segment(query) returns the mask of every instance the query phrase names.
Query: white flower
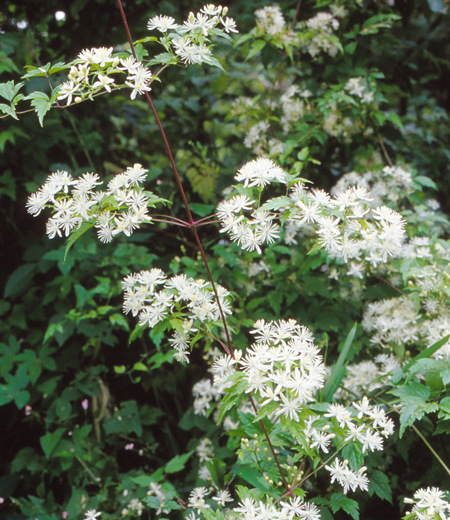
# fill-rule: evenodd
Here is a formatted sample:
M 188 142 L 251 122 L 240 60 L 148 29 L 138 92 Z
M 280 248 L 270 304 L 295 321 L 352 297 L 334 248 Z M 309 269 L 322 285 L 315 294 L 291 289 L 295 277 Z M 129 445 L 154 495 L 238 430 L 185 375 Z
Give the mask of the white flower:
M 101 515 L 101 512 L 96 512 L 98 511 L 91 509 L 93 510 L 88 510 L 85 517 L 85 520 L 94 520 L 99 516 Z
M 67 105 L 71 105 L 72 99 L 73 94 L 77 92 L 79 88 L 79 85 L 75 85 L 73 81 L 69 81 L 63 83 L 58 92 L 57 98 L 58 100 L 62 100 L 67 98 Z
M 164 33 L 169 29 L 176 29 L 179 25 L 175 23 L 175 19 L 169 16 L 160 16 L 156 16 L 150 19 L 147 26 L 148 30 L 156 29 Z
M 115 82 L 114 81 L 113 79 L 108 77 L 101 74 L 100 73 L 97 77 L 97 81 L 93 84 L 93 88 L 100 88 L 104 87 L 108 92 L 111 92 L 111 88 L 109 85 Z

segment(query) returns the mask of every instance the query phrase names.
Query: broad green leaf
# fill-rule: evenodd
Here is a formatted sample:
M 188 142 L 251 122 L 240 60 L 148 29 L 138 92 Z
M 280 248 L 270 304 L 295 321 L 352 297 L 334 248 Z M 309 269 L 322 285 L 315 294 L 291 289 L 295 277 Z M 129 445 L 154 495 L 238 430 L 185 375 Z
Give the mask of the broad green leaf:
M 48 460 L 53 451 L 58 443 L 61 439 L 66 430 L 65 428 L 59 428 L 52 433 L 48 433 L 40 438 L 40 442 L 45 455 Z
M 1 111 L 6 114 L 11 116 L 12 117 L 17 120 L 19 119 L 13 107 L 2 103 L 0 105 L 0 111 Z
M 31 105 L 35 108 L 41 127 L 43 127 L 43 119 L 45 115 L 50 109 L 52 107 L 52 103 L 46 94 L 41 92 L 34 92 L 25 98 L 26 100 L 31 99 Z
M 31 276 L 36 270 L 36 264 L 26 264 L 22 265 L 15 270 L 9 277 L 4 290 L 4 297 L 6 298 L 15 296 L 19 294 L 27 283 Z
M 226 464 L 222 460 L 215 458 L 211 460 L 206 462 L 206 465 L 210 473 L 212 479 L 214 483 L 218 489 L 224 489 L 224 474 L 226 470 Z
M 384 500 L 389 501 L 392 505 L 392 491 L 389 479 L 385 474 L 378 470 L 374 470 L 370 475 L 369 486 L 368 492 L 370 497 L 375 493 L 379 497 Z
M 446 336 L 429 347 L 416 356 L 407 364 L 402 369 L 404 373 L 409 370 L 410 367 L 417 361 L 421 359 L 430 357 L 433 354 L 446 343 L 450 339 L 450 335 Z
M 364 464 L 364 456 L 362 453 L 360 445 L 356 443 L 351 443 L 344 447 L 342 451 L 342 458 L 348 460 L 350 468 L 354 471 L 356 471 L 361 468 Z
M 25 65 L 25 67 L 28 72 L 21 78 L 26 79 L 33 77 L 37 77 L 41 76 L 46 77 L 51 65 L 52 64 L 48 63 L 47 64 L 41 67 L 37 67 L 29 65 Z
M 404 129 L 403 124 L 399 116 L 394 112 L 389 112 L 388 117 L 389 120 L 396 126 L 402 130 Z
M 156 65 L 173 64 L 176 64 L 178 60 L 177 59 L 177 58 L 173 56 L 169 53 L 162 53 L 157 55 L 147 63 L 149 66 Z
M 253 57 L 265 47 L 267 42 L 263 40 L 255 40 L 252 44 L 251 48 L 245 60 L 246 61 L 247 61 Z
M 211 56 L 209 57 L 208 58 L 207 63 L 215 67 L 220 69 L 221 71 L 225 72 L 225 70 L 223 66 L 218 59 L 212 56 Z
M 411 402 L 416 402 L 425 403 L 430 396 L 431 391 L 428 387 L 417 382 L 409 382 L 407 385 L 401 386 L 389 391 L 389 393 L 401 398 L 402 402 L 410 401 Z
M 237 475 L 253 486 L 262 491 L 268 491 L 271 489 L 270 486 L 259 471 L 253 466 L 246 464 L 237 463 L 232 469 L 230 473 Z
M 88 221 L 84 221 L 78 229 L 71 233 L 67 241 L 65 250 L 64 259 L 65 260 L 69 251 L 71 247 L 84 233 L 90 229 L 95 226 L 95 219 L 93 219 Z
M 148 372 L 149 371 L 148 367 L 141 362 L 138 362 L 134 364 L 133 369 L 135 370 Z
M 437 191 L 439 189 L 438 188 L 435 182 L 430 179 L 431 178 L 424 176 L 420 175 L 414 177 L 413 180 L 419 184 L 426 187 L 433 189 Z
M 209 204 L 191 203 L 189 205 L 191 210 L 194 214 L 198 215 L 201 217 L 205 217 L 213 213 L 214 211 L 214 206 Z
M 105 419 L 103 422 L 103 428 L 107 434 L 120 433 L 129 433 L 134 432 L 136 435 L 141 436 L 143 431 L 140 419 L 136 401 L 132 400 L 121 403 L 121 409 L 115 412 L 115 417 L 110 419 Z
M 167 473 L 175 473 L 183 470 L 187 461 L 191 456 L 195 452 L 192 450 L 185 454 L 176 456 L 168 462 L 165 466 L 164 471 Z
M 266 211 L 283 208 L 287 206 L 288 207 L 289 207 L 293 205 L 293 201 L 288 197 L 284 196 L 280 196 L 270 200 L 264 204 L 260 207 L 261 210 Z
M 333 493 L 330 499 L 330 506 L 334 514 L 341 509 L 347 513 L 355 520 L 359 520 L 359 506 L 357 502 L 349 498 L 341 493 Z
M 2 97 L 6 100 L 11 102 L 18 92 L 23 86 L 26 83 L 22 82 L 15 85 L 13 80 L 8 82 L 0 84 L 0 97 Z

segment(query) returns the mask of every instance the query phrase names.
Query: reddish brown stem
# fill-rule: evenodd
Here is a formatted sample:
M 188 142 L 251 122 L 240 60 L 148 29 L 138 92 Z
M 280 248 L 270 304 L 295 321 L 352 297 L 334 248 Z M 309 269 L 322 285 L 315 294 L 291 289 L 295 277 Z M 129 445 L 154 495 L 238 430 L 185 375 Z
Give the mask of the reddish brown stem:
M 268 443 L 273 456 L 276 463 L 285 488 L 288 495 L 292 494 L 291 493 L 291 489 L 285 478 L 284 474 L 281 467 L 277 456 L 273 446 L 270 440 L 268 433 L 262 420 L 258 420 L 261 426 L 264 434 Z M 257 415 L 258 411 L 252 396 L 250 394 L 249 398 L 256 415 Z
M 148 92 L 145 92 L 145 96 L 151 108 L 163 140 L 181 197 L 187 213 L 189 227 L 191 227 L 204 264 L 215 296 L 225 331 L 227 342 L 226 353 L 234 358 L 234 356 L 231 344 L 231 340 L 223 311 L 209 265 L 206 256 L 205 252 L 198 234 L 186 196 L 173 156 L 171 149 L 155 107 Z M 117 0 L 122 19 L 127 36 L 134 57 L 137 61 L 136 53 L 124 10 L 122 5 L 121 0 Z

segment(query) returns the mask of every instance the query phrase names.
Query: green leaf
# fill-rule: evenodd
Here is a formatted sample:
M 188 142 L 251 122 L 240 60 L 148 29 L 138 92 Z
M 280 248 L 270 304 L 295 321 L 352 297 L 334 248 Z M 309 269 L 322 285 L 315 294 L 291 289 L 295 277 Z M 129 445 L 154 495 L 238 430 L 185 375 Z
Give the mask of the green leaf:
M 225 72 L 225 70 L 223 66 L 218 59 L 212 56 L 209 56 L 206 62 L 211 65 L 215 67 L 220 69 L 221 71 Z
M 255 40 L 252 44 L 251 48 L 245 60 L 246 61 L 247 61 L 253 57 L 265 47 L 267 42 L 263 40 Z
M 162 53 L 157 55 L 152 59 L 148 62 L 148 66 L 157 65 L 172 64 L 176 64 L 178 60 L 177 59 L 177 58 L 173 56 L 169 53 Z
M 18 91 L 22 88 L 25 83 L 23 82 L 20 83 L 16 85 L 14 85 L 14 81 L 8 81 L 10 82 L 2 83 L 0 85 L 0 97 L 2 97 L 7 100 L 11 102 L 16 95 Z
M 343 459 L 349 460 L 349 465 L 351 470 L 355 471 L 359 470 L 364 464 L 364 457 L 362 453 L 360 445 L 356 443 L 351 443 L 344 447 L 342 451 L 342 455 Z
M 215 458 L 211 460 L 206 462 L 206 465 L 208 469 L 212 479 L 214 483 L 218 489 L 224 489 L 224 474 L 226 470 L 226 464 L 222 460 Z
M 423 351 L 412 359 L 409 363 L 404 366 L 402 370 L 404 374 L 414 363 L 419 360 L 424 358 L 428 358 L 438 350 L 450 339 L 450 335 L 448 335 L 443 338 Z
M 426 187 L 433 189 L 437 191 L 439 189 L 438 188 L 435 182 L 433 181 L 428 177 L 419 175 L 414 177 L 413 180 L 419 184 Z
M 382 14 L 373 16 L 366 21 L 361 29 L 360 34 L 374 34 L 378 32 L 382 28 L 387 28 L 391 27 L 394 21 L 401 19 L 400 15 L 392 14 Z
M 266 211 L 283 208 L 287 206 L 289 207 L 293 205 L 293 201 L 288 197 L 284 196 L 280 196 L 275 198 L 268 201 L 260 207 L 261 210 Z
M 402 130 L 404 130 L 403 124 L 399 116 L 394 112 L 389 112 L 388 117 L 389 120 L 396 126 Z
M 192 212 L 201 217 L 205 217 L 213 213 L 214 211 L 214 205 L 206 204 L 194 203 L 190 203 L 189 205 Z
M 0 106 L 0 111 L 9 115 L 15 119 L 17 120 L 19 119 L 18 116 L 17 116 L 14 108 L 8 105 L 1 103 Z
M 33 77 L 46 77 L 51 64 L 47 63 L 46 65 L 38 68 L 30 65 L 25 65 L 25 67 L 28 72 L 21 78 L 26 79 Z
M 141 39 L 134 42 L 134 46 L 135 45 L 139 43 L 145 43 L 154 41 L 158 41 L 158 38 L 154 37 L 147 37 L 142 39 Z
M 79 228 L 70 235 L 66 245 L 64 257 L 64 261 L 65 260 L 69 251 L 71 247 L 84 233 L 90 229 L 95 226 L 95 219 L 93 219 L 88 221 L 84 221 Z
M 45 455 L 48 460 L 53 451 L 61 439 L 62 435 L 66 432 L 66 428 L 59 428 L 52 433 L 48 433 L 40 438 L 40 442 Z
M 149 371 L 148 367 L 141 362 L 138 362 L 134 364 L 133 369 L 135 370 L 148 372 Z
M 121 409 L 115 412 L 115 417 L 110 419 L 105 419 L 103 423 L 103 428 L 108 435 L 116 433 L 127 433 L 134 432 L 136 435 L 141 436 L 143 431 L 136 402 L 133 400 L 121 403 Z
M 345 341 L 344 345 L 337 361 L 333 366 L 330 378 L 327 382 L 322 392 L 322 401 L 329 402 L 338 388 L 343 376 L 345 372 L 344 365 L 347 359 L 348 354 L 353 342 L 357 328 L 357 323 L 355 323 L 353 327 L 349 333 Z
M 235 474 L 239 476 L 247 482 L 258 489 L 265 492 L 269 491 L 271 489 L 270 486 L 260 473 L 256 468 L 256 467 L 245 464 L 237 463 L 232 469 L 229 473 Z
M 165 466 L 164 471 L 167 473 L 175 473 L 183 470 L 187 461 L 191 456 L 195 452 L 192 450 L 185 454 L 176 456 L 168 462 Z
M 428 387 L 419 383 L 415 382 L 410 382 L 406 385 L 395 388 L 388 392 L 394 395 L 401 398 L 402 402 L 407 401 L 424 403 L 430 396 L 431 391 Z
M 36 269 L 36 264 L 25 264 L 17 268 L 9 277 L 4 290 L 4 298 L 17 296 L 22 290 L 29 280 Z
M 378 470 L 374 470 L 370 475 L 369 487 L 368 492 L 370 497 L 375 493 L 379 497 L 384 500 L 389 501 L 392 505 L 392 490 L 388 478 L 385 474 Z
M 445 397 L 439 402 L 439 406 L 440 410 L 438 416 L 440 418 L 446 417 L 450 416 L 450 397 Z
M 334 514 L 341 509 L 348 513 L 354 520 L 359 520 L 359 507 L 358 503 L 354 500 L 350 499 L 341 493 L 333 493 L 330 499 L 330 506 Z
M 34 92 L 24 98 L 26 100 L 31 99 L 31 105 L 35 108 L 41 127 L 43 127 L 43 119 L 45 115 L 50 109 L 52 106 L 52 102 L 45 93 L 39 92 Z

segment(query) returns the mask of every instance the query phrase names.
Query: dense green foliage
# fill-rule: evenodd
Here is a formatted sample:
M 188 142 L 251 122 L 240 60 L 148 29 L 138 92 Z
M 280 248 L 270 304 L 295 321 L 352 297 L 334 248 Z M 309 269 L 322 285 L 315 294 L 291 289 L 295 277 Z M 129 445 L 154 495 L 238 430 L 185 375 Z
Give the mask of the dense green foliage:
M 214 224 L 197 227 L 214 281 L 230 291 L 232 315 L 227 317 L 233 351 L 250 347 L 255 320 L 295 320 L 312 331 L 330 369 L 328 381 L 307 412 L 321 415 L 335 402 L 350 403 L 367 395 L 395 421 L 395 432 L 384 440 L 384 450 L 364 452 L 356 442 L 345 444 L 343 426 L 333 422 L 342 453 L 356 472 L 364 463 L 370 483 L 367 492 L 344 493 L 325 471 L 314 473 L 328 457 L 311 448 L 293 417 L 276 420 L 274 400 L 259 411 L 262 422 L 253 422 L 242 371 L 234 375 L 225 399 L 214 395 L 203 409 L 191 392 L 196 382 L 211 378 L 210 367 L 225 339 L 220 319 L 196 337 L 189 364 L 175 362 L 169 341 L 170 329 L 180 331 L 184 310 L 150 328 L 138 327 L 136 318 L 123 314 L 122 280 L 132 273 L 159 267 L 168 274 L 208 280 L 208 274 L 190 228 L 173 225 L 174 219 L 186 220 L 186 213 L 155 118 L 143 95 L 130 100 L 130 89 L 114 90 L 65 108 L 67 99 L 51 109 L 51 89 L 67 81 L 67 64 L 85 48 L 110 47 L 124 55 L 130 50 L 116 3 L 74 1 L 60 22 L 55 17 L 59 3 L 28 1 L 25 5 L 7 1 L 0 9 L 0 94 L 1 98 L 0 163 L 2 298 L 0 302 L 0 409 L 4 450 L 0 465 L 0 520 L 80 518 L 91 508 L 102 512 L 102 517 L 181 518 L 195 485 L 230 490 L 233 500 L 279 498 L 282 486 L 263 427 L 267 429 L 287 478 L 312 475 L 296 493 L 319 506 L 323 519 L 402 517 L 406 511 L 403 499 L 431 485 L 449 491 L 450 355 L 433 356 L 450 335 L 449 229 L 450 143 L 450 27 L 447 2 L 441 0 L 333 2 L 322 0 L 278 2 L 287 25 L 271 34 L 254 12 L 268 3 L 255 0 L 230 4 L 229 11 L 239 30 L 233 41 L 212 37 L 217 63 L 168 67 L 152 85 L 151 95 L 171 145 L 193 216 L 198 220 L 209 216 L 229 193 L 237 170 L 256 156 L 269 157 L 292 176 L 285 187 L 274 183 L 263 191 L 240 185 L 236 192 L 259 199 L 268 211 L 279 210 L 286 221 L 299 211 L 285 196 L 300 177 L 329 192 L 339 181 L 344 188 L 369 171 L 365 181 L 384 204 L 403 215 L 409 240 L 403 247 L 412 253 L 389 258 L 385 266 L 367 265 L 360 277 L 348 273 L 348 264 L 317 246 L 317 238 L 310 228 L 289 241 L 288 221 L 278 241 L 262 246 L 262 253 L 243 250 Z M 145 188 L 168 202 L 150 212 L 168 214 L 166 220 L 102 244 L 91 228 L 67 250 L 65 238 L 45 236 L 45 211 L 34 220 L 26 211 L 27 197 L 38 190 L 51 172 L 66 170 L 76 178 L 95 171 L 105 183 L 137 162 L 148 171 Z M 148 18 L 161 14 L 183 20 L 204 5 L 198 2 L 136 2 L 123 3 L 134 42 L 147 37 Z M 303 24 L 321 12 L 341 5 L 346 11 L 316 50 L 311 46 L 321 34 Z M 145 61 L 162 51 L 157 42 L 148 41 L 138 50 Z M 402 185 L 382 168 L 400 166 L 409 176 Z M 373 362 L 380 353 L 392 355 L 397 364 L 389 370 Z M 212 499 L 205 518 L 224 518 Z M 294 16 L 299 24 L 294 40 L 285 37 Z M 391 328 L 377 329 L 383 315 L 393 318 Z M 218 412 L 229 411 L 228 428 L 218 423 Z M 376 184 L 386 181 L 387 189 L 377 193 Z M 207 463 L 208 481 L 198 471 Z M 23 81 L 19 97 L 11 89 Z M 166 503 L 155 491 L 158 482 Z

